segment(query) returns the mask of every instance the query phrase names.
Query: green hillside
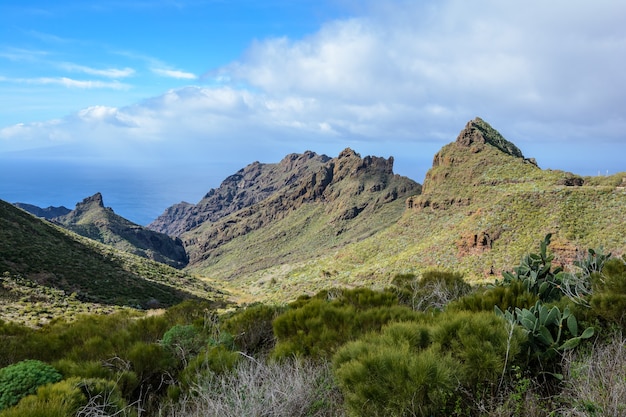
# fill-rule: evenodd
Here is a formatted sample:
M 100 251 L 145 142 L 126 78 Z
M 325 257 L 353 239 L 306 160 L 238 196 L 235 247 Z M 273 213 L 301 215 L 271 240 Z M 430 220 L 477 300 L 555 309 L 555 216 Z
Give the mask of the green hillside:
M 297 182 L 277 192 L 258 203 L 228 215 L 215 222 L 206 222 L 182 236 L 190 258 L 189 270 L 216 279 L 228 281 L 253 274 L 261 273 L 275 267 L 282 268 L 301 261 L 313 261 L 324 255 L 332 254 L 339 248 L 361 241 L 394 224 L 403 214 L 406 197 L 421 191 L 421 186 L 408 178 L 392 174 L 392 159 L 370 157 L 362 158 L 350 149 L 342 152 L 338 158 L 332 159 L 316 173 L 300 177 Z
M 0 299 L 3 317 L 24 320 L 19 314 L 31 313 L 48 319 L 63 311 L 63 307 L 80 309 L 99 308 L 109 311 L 111 307 L 127 306 L 149 308 L 173 305 L 185 299 L 202 297 L 217 300 L 222 296 L 209 285 L 188 274 L 165 265 L 135 256 L 77 235 L 45 221 L 0 200 Z
M 422 194 L 408 198 L 404 204 L 386 207 L 390 211 L 382 219 L 391 220 L 402 211 L 402 216 L 387 227 L 371 230 L 372 235 L 363 240 L 356 239 L 349 244 L 323 245 L 320 241 L 334 242 L 320 212 L 310 207 L 306 213 L 292 214 L 289 222 L 235 239 L 223 247 L 225 254 L 232 253 L 257 259 L 251 253 L 252 248 L 257 248 L 259 258 L 264 249 L 272 263 L 253 273 L 232 269 L 233 285 L 258 298 L 275 300 L 292 297 L 306 291 L 313 292 L 326 287 L 348 285 L 386 286 L 395 275 L 408 273 L 419 274 L 427 269 L 440 268 L 461 272 L 471 281 L 492 281 L 500 276 L 502 270 L 516 264 L 529 248 L 549 232 L 553 234 L 551 249 L 555 252 L 557 263 L 569 264 L 588 247 L 601 247 L 618 254 L 626 251 L 626 201 L 625 174 L 603 177 L 583 178 L 567 172 L 540 169 L 533 160 L 525 159 L 520 151 L 481 119 L 469 122 L 456 141 L 445 146 L 434 157 L 433 166 L 426 176 Z M 272 259 L 277 241 L 269 230 L 275 230 L 274 236 L 280 236 L 278 230 L 289 230 L 296 234 L 295 240 L 286 240 L 283 245 L 301 253 L 300 257 L 278 256 Z M 202 270 L 209 276 L 226 276 L 227 272 L 217 267 Z M 315 240 L 322 228 L 328 235 Z M 364 238 L 356 229 L 353 234 Z

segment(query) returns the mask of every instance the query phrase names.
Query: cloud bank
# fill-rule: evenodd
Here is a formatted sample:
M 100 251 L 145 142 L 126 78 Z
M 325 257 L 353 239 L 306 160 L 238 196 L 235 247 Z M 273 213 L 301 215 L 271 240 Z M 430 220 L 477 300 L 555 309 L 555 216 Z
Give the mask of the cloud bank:
M 434 151 L 452 140 L 470 118 L 481 116 L 521 148 L 526 155 L 537 157 L 540 165 L 558 168 L 595 170 L 583 160 L 597 158 L 614 170 L 624 162 L 615 155 L 626 154 L 624 134 L 626 127 L 623 111 L 626 107 L 626 3 L 611 1 L 474 1 L 449 0 L 433 2 L 395 1 L 370 3 L 357 17 L 330 22 L 303 39 L 275 38 L 255 41 L 238 61 L 208 71 L 201 77 L 179 70 L 153 69 L 158 75 L 197 81 L 196 85 L 169 91 L 126 107 L 92 106 L 60 120 L 10 126 L 0 130 L 0 148 L 8 152 L 54 146 L 73 146 L 75 158 L 90 157 L 114 160 L 121 164 L 152 163 L 167 171 L 167 162 L 179 158 L 199 166 L 218 165 L 227 160 L 240 167 L 255 160 L 275 161 L 286 153 L 308 149 L 332 155 L 348 145 L 362 153 L 376 152 L 382 156 L 394 155 L 406 174 L 421 182 Z M 82 88 L 121 88 L 125 85 L 116 81 L 82 84 L 68 78 L 32 81 L 61 83 Z M 98 70 L 76 66 L 72 69 L 115 79 L 134 75 L 130 68 Z M 607 156 L 593 153 L 613 149 Z

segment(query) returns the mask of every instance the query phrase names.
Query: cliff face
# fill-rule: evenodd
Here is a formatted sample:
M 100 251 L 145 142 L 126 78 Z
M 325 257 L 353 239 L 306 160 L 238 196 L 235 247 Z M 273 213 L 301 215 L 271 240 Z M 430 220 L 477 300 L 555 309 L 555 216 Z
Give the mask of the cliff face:
M 183 202 L 170 207 L 146 228 L 173 236 L 180 236 L 208 221 L 213 222 L 234 212 L 249 207 L 262 201 L 274 194 L 298 181 L 302 177 L 312 174 L 330 159 L 324 155 L 318 155 L 313 152 L 308 151 L 302 154 L 289 154 L 278 164 L 264 164 L 257 162 L 251 164 L 225 179 L 218 189 L 211 189 L 196 205 Z
M 184 267 L 188 261 L 186 252 L 180 239 L 170 237 L 165 234 L 153 231 L 132 222 L 114 213 L 112 209 L 104 206 L 103 199 L 101 193 L 97 193 L 76 204 L 75 209 L 62 216 L 55 217 L 50 220 L 76 233 L 134 254 L 179 268 Z

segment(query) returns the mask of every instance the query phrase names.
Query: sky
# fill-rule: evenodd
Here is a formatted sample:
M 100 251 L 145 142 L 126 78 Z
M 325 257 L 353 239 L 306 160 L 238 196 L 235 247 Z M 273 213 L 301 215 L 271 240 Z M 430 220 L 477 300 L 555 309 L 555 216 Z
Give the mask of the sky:
M 480 116 L 543 168 L 566 170 L 582 175 L 603 175 L 626 171 L 626 3 L 613 0 L 507 0 L 263 0 L 62 0 L 3 0 L 0 4 L 0 200 L 69 207 L 97 192 L 102 192 L 105 204 L 132 221 L 146 225 L 171 205 L 181 201 L 195 203 L 228 176 L 252 162 L 277 163 L 287 154 L 310 150 L 333 157 L 348 146 L 362 155 L 394 156 L 396 172 L 422 183 L 436 151 L 454 140 L 467 121 Z

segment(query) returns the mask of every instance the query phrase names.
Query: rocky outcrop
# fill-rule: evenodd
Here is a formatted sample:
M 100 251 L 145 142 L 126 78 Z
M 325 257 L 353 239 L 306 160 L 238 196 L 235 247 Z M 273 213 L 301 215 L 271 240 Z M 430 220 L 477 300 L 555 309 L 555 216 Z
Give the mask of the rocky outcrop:
M 217 189 L 211 189 L 196 205 L 183 202 L 166 209 L 164 213 L 146 227 L 150 229 L 173 236 L 180 236 L 184 233 L 194 229 L 207 221 L 214 222 L 232 213 L 254 205 L 266 199 L 283 188 L 292 186 L 302 178 L 314 174 L 331 158 L 308 151 L 301 154 L 290 154 L 277 164 L 266 164 L 255 162 L 226 178 Z M 321 179 L 312 179 L 317 184 Z
M 75 209 L 64 215 L 52 218 L 49 220 L 76 233 L 134 254 L 179 268 L 186 266 L 188 259 L 185 249 L 180 239 L 171 237 L 165 234 L 153 231 L 132 222 L 114 213 L 112 209 L 104 206 L 102 194 L 97 193 L 76 204 Z
M 213 210 L 202 215 L 205 222 L 182 235 L 190 257 L 190 264 L 199 263 L 213 256 L 214 251 L 229 241 L 262 228 L 270 228 L 305 205 L 321 205 L 331 227 L 338 236 L 361 218 L 368 219 L 386 204 L 421 192 L 421 186 L 412 180 L 393 174 L 393 159 L 370 156 L 363 157 L 348 147 L 335 158 L 320 157 L 312 153 L 288 156 L 275 166 L 249 166 L 237 174 L 237 182 L 242 184 L 241 192 L 230 199 L 230 210 Z M 207 203 L 212 196 L 224 195 L 232 181 L 231 175 L 218 190 L 214 190 L 205 197 L 203 204 L 199 204 L 193 209 L 212 208 Z M 262 178 L 271 173 L 284 173 L 284 177 L 270 181 Z M 258 174 L 246 182 L 246 175 L 256 170 Z M 274 188 L 259 188 L 262 183 L 272 183 Z M 194 225 L 190 217 L 184 220 L 188 226 Z M 219 214 L 225 216 L 214 221 L 210 218 Z M 236 204 L 247 201 L 243 207 Z M 259 190 L 261 194 L 255 194 L 253 190 Z M 241 196 L 245 189 L 246 199 Z M 250 190 L 252 184 L 257 184 Z
M 487 123 L 478 117 L 473 120 L 469 121 L 456 139 L 456 143 L 463 146 L 471 148 L 473 152 L 479 152 L 482 146 L 488 144 L 497 148 L 505 153 L 515 157 L 524 158 L 520 149 L 515 145 L 507 140 Z

